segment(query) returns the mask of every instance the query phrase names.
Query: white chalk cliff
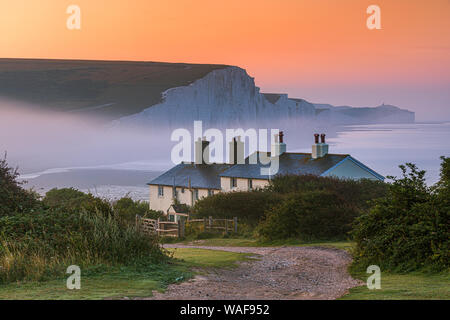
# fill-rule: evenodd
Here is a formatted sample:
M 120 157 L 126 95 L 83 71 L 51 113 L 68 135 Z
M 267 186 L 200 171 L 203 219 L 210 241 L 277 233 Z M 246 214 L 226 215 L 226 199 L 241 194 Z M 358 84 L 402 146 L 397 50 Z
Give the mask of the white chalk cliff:
M 215 70 L 186 86 L 172 88 L 163 92 L 162 101 L 145 109 L 138 113 L 115 120 L 113 125 L 139 125 L 147 127 L 164 126 L 171 129 L 186 125 L 191 125 L 196 120 L 202 120 L 206 126 L 219 128 L 232 127 L 269 127 L 278 121 L 282 122 L 287 121 L 292 125 L 298 125 L 305 121 L 325 121 L 335 123 L 377 123 L 377 117 L 369 116 L 375 108 L 334 107 L 330 105 L 315 105 L 302 99 L 293 99 L 284 94 L 267 94 L 261 93 L 253 78 L 242 68 L 232 66 Z M 394 107 L 390 107 L 387 122 L 392 116 L 392 122 L 414 122 L 414 113 Z M 378 110 L 376 114 L 382 114 L 384 110 Z

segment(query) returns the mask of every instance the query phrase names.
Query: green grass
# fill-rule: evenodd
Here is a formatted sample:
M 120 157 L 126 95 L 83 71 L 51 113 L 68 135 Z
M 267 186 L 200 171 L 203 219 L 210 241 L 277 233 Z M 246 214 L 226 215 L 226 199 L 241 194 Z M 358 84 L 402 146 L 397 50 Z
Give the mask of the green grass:
M 168 284 L 186 280 L 192 277 L 194 273 L 191 269 L 228 268 L 233 267 L 237 261 L 247 259 L 245 254 L 229 252 L 197 249 L 172 249 L 173 255 L 175 259 L 173 263 L 135 268 L 106 268 L 100 275 L 89 271 L 81 274 L 81 290 L 67 290 L 66 285 L 66 278 L 42 282 L 14 283 L 0 286 L 0 299 L 26 300 L 31 299 L 43 300 L 50 299 L 78 299 L 85 300 L 110 298 L 114 299 L 126 297 L 146 297 L 151 296 L 153 290 L 164 291 Z
M 382 273 L 381 274 L 381 289 L 369 290 L 366 285 L 350 289 L 350 293 L 340 298 L 343 300 L 398 300 L 415 299 L 419 300 L 432 299 L 443 299 L 450 300 L 450 277 L 448 273 L 432 274 L 420 273 L 420 272 L 404 274 Z M 352 277 L 366 281 L 369 274 L 359 273 L 352 273 Z

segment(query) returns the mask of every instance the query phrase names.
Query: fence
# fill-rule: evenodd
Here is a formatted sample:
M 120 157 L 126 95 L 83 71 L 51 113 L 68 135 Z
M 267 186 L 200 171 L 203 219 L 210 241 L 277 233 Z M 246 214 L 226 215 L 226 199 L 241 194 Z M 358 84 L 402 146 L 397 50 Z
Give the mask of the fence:
M 173 222 L 142 218 L 138 214 L 136 217 L 136 225 L 138 229 L 145 233 L 151 234 L 155 234 L 159 236 L 177 237 L 181 238 L 185 236 L 186 224 L 193 224 L 191 225 L 200 224 L 203 228 L 203 232 L 222 232 L 226 233 L 232 232 L 237 233 L 238 223 L 237 217 L 230 219 L 213 219 L 213 217 L 198 219 L 190 219 L 186 220 L 182 219 L 177 222 Z

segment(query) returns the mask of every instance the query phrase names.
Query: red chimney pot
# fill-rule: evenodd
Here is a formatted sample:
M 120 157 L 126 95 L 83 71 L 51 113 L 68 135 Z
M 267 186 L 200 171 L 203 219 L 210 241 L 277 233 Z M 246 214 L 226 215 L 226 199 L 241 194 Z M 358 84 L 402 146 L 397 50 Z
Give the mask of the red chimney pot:
M 314 134 L 315 139 L 315 143 L 318 144 L 319 142 L 319 134 L 315 133 L 317 134 Z

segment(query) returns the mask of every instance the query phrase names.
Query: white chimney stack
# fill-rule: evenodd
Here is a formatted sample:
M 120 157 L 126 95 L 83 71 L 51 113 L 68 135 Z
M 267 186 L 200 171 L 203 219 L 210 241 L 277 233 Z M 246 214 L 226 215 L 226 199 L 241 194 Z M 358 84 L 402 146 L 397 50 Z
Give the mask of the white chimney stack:
M 241 137 L 239 136 L 238 135 L 237 140 L 235 136 L 229 144 L 229 164 L 245 164 L 244 154 L 245 150 L 245 147 L 244 142 L 241 141 Z
M 283 141 L 284 139 L 284 135 L 283 131 L 280 131 L 280 133 L 275 135 L 275 143 L 271 145 L 271 156 L 274 157 L 279 156 L 286 152 L 286 145 Z
M 209 164 L 209 141 L 206 140 L 206 137 L 203 137 L 203 139 L 199 138 L 198 139 L 195 143 L 195 164 Z
M 315 143 L 312 147 L 312 158 L 315 159 L 321 158 L 327 155 L 328 153 L 329 146 L 325 143 L 325 139 L 326 135 L 322 133 L 320 136 L 321 140 L 319 144 L 319 134 L 315 133 L 317 134 L 314 134 L 315 139 Z

